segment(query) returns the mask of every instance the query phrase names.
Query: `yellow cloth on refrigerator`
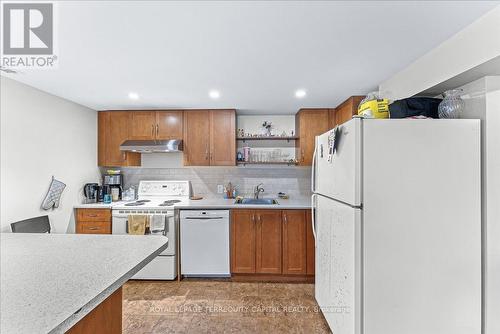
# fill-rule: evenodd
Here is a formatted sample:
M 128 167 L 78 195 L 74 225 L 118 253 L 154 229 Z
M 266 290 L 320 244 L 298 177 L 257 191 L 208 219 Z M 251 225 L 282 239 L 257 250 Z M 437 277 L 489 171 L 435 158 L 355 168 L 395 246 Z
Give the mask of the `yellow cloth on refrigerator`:
M 129 215 L 128 218 L 128 234 L 133 235 L 144 235 L 149 224 L 149 216 L 147 215 Z

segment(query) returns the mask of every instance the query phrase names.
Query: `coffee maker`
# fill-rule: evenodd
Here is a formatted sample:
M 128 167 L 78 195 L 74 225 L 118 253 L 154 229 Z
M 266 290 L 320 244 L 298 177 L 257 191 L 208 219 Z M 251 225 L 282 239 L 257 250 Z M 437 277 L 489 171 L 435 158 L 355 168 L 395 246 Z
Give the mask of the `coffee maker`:
M 116 201 L 121 200 L 122 196 L 123 182 L 123 175 L 121 174 L 105 174 L 103 178 L 103 187 L 105 190 L 105 194 L 110 194 L 112 198 L 113 201 Z
M 100 188 L 98 184 L 96 183 L 88 183 L 84 185 L 83 191 L 85 198 L 85 202 L 88 203 L 96 203 L 98 200 Z

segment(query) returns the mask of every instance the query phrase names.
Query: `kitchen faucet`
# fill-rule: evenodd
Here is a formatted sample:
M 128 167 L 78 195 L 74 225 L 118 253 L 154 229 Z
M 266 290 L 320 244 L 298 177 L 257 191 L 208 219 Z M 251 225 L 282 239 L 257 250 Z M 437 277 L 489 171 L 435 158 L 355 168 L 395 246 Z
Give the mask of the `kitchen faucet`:
M 259 193 L 263 192 L 265 191 L 263 187 L 262 189 L 263 183 L 261 183 L 257 185 L 254 189 L 254 199 L 258 199 L 259 197 Z

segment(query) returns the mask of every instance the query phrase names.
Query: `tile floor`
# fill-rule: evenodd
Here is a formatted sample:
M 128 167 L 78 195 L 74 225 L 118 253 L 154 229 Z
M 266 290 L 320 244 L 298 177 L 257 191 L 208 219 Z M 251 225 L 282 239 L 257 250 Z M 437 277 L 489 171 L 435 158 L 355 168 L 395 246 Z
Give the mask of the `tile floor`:
M 317 305 L 314 298 L 314 284 L 251 283 L 209 281 L 154 282 L 131 281 L 124 285 L 123 294 L 124 303 L 123 314 L 123 333 L 316 333 L 331 333 L 321 313 L 317 311 Z

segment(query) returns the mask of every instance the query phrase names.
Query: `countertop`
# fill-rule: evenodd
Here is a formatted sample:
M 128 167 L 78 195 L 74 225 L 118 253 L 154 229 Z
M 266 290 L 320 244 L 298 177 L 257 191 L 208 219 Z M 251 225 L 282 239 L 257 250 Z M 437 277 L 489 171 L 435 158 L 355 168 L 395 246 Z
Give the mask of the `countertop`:
M 163 236 L 142 237 L 122 235 L 28 234 L 1 233 L 0 237 L 1 245 L 1 273 L 0 332 L 4 334 L 13 333 L 62 333 L 70 328 L 126 282 L 130 278 L 166 248 L 168 239 Z
M 307 209 L 311 208 L 311 199 L 306 197 L 302 198 L 286 199 L 277 199 L 279 204 L 250 205 L 248 204 L 235 204 L 235 199 L 224 199 L 210 198 L 199 200 L 190 200 L 184 203 L 173 206 L 176 209 L 236 209 L 234 208 L 243 209 Z
M 199 200 L 189 200 L 183 203 L 178 203 L 173 206 L 174 209 L 236 209 L 234 208 L 243 209 L 311 209 L 311 197 L 299 197 L 287 199 L 277 199 L 279 204 L 263 205 L 234 204 L 235 199 L 227 199 L 210 197 Z M 124 203 L 123 201 L 119 202 L 114 202 L 110 204 L 96 203 L 74 205 L 74 208 L 91 208 L 112 209 L 112 207 Z
M 81 208 L 90 209 L 111 209 L 112 207 L 113 206 L 124 202 L 122 201 L 118 202 L 113 202 L 109 204 L 106 204 L 102 202 L 94 203 L 83 203 L 75 205 L 74 206 L 75 209 Z

